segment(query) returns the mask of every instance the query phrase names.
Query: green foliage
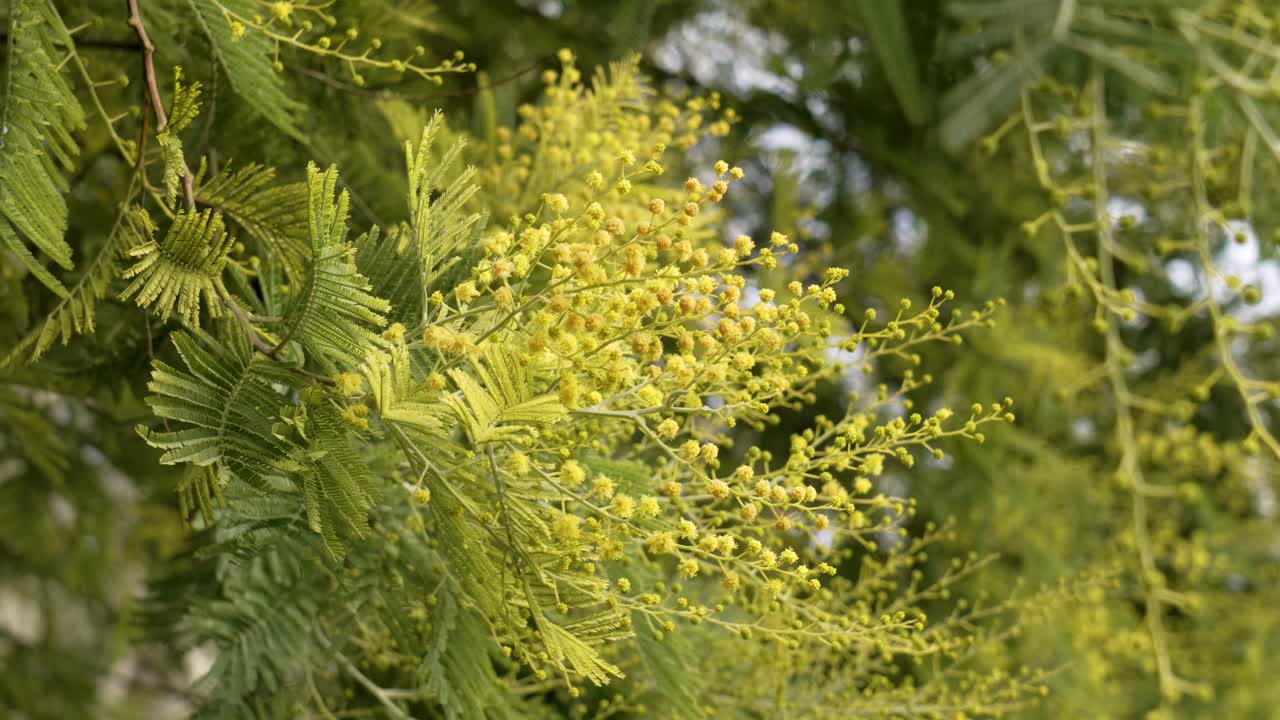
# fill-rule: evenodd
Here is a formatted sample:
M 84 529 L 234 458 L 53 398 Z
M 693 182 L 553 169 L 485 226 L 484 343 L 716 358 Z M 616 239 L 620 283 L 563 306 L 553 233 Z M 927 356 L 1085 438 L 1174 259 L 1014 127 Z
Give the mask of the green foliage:
M 178 211 L 162 242 L 154 239 L 156 228 L 147 212 L 141 209 L 129 221 L 129 230 L 134 237 L 128 255 L 136 260 L 133 265 L 123 271 L 122 276 L 133 281 L 120 293 L 120 300 L 134 299 L 140 307 L 153 308 L 162 320 L 167 319 L 176 307 L 178 314 L 187 325 L 196 325 L 199 319 L 202 296 L 212 317 L 219 317 L 221 299 L 227 292 L 221 278 L 223 267 L 234 240 L 227 232 L 221 217 L 210 208 L 200 212 Z
M 534 431 L 537 426 L 555 422 L 567 413 L 554 394 L 533 395 L 534 384 L 527 369 L 516 357 L 499 349 L 489 351 L 475 363 L 475 376 L 458 369 L 450 371 L 450 376 L 459 389 L 460 395 L 449 395 L 445 399 L 474 446 L 518 440 Z
M 73 167 L 79 148 L 71 134 L 84 126 L 84 111 L 61 71 L 63 54 L 69 49 L 67 33 L 58 14 L 47 0 L 17 0 L 9 12 L 7 30 L 8 47 L 2 110 L 0 114 L 0 233 L 7 247 L 33 275 L 59 296 L 67 298 L 67 290 L 27 247 L 28 242 L 62 268 L 72 269 L 72 247 L 63 239 L 67 229 L 66 180 L 62 174 Z
M 368 326 L 381 326 L 386 323 L 385 314 L 390 307 L 386 301 L 368 293 L 372 286 L 358 271 L 354 260 L 355 250 L 346 240 L 349 196 L 344 192 L 334 202 L 334 192 L 337 180 L 336 168 L 332 167 L 322 174 L 313 164 L 307 168 L 309 209 L 308 223 L 311 251 L 311 264 L 300 288 L 292 288 L 280 346 L 296 338 L 312 353 L 354 364 L 363 359 L 366 349 L 375 336 Z
M 1275 523 L 1274 232 L 1280 223 L 1265 194 L 1276 177 L 1275 10 L 1262 3 L 952 0 L 935 3 L 563 3 L 520 11 L 490 3 L 159 1 L 64 4 L 15 0 L 6 7 L 0 166 L 0 612 L 0 713 L 28 717 L 868 717 L 1269 717 L 1278 700 L 1268 674 L 1280 654 Z
M 277 173 L 273 168 L 250 164 L 234 170 L 228 169 L 200 183 L 195 190 L 196 203 L 215 209 L 233 221 L 253 240 L 268 250 L 270 258 L 282 267 L 287 283 L 302 284 L 307 274 L 307 221 L 309 209 L 308 187 L 304 183 L 273 184 Z
M 259 33 L 245 33 L 243 22 L 235 18 L 256 14 L 257 5 L 251 0 L 228 0 L 216 2 L 202 2 L 198 0 L 186 0 L 192 20 L 204 35 L 212 52 L 235 92 L 256 114 L 289 136 L 299 140 L 304 139 L 297 125 L 296 116 L 303 111 L 303 106 L 288 96 L 280 79 L 271 62 L 272 42 Z

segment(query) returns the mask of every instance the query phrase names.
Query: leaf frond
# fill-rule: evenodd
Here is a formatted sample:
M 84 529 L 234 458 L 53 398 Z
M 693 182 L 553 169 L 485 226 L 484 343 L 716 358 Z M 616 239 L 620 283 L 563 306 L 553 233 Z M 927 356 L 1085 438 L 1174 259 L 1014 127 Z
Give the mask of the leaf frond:
M 52 4 L 44 0 L 15 0 L 9 13 L 7 67 L 0 108 L 0 237 L 28 270 L 61 298 L 67 296 L 66 288 L 28 247 L 28 243 L 63 269 L 73 269 L 72 250 L 65 239 L 68 212 L 65 195 L 69 188 L 64 173 L 72 169 L 79 148 L 71 133 L 84 127 L 84 112 L 61 70 L 61 59 L 69 43 L 67 32 Z
M 337 177 L 336 167 L 321 173 L 314 164 L 308 167 L 308 227 L 312 256 L 305 284 L 290 303 L 284 322 L 285 340 L 296 338 L 310 351 L 354 366 L 363 362 L 367 351 L 376 337 L 368 326 L 385 326 L 389 303 L 369 293 L 370 283 L 358 272 L 354 259 L 355 250 L 347 241 L 348 194 L 344 191 L 334 200 Z
M 154 239 L 155 227 L 145 210 L 139 210 L 132 219 L 131 229 L 142 241 L 127 253 L 137 261 L 122 276 L 133 280 L 118 297 L 122 300 L 133 298 L 140 307 L 151 308 L 163 319 L 167 319 L 175 309 L 188 326 L 198 325 L 202 295 L 207 303 L 210 315 L 216 318 L 221 316 L 220 297 L 227 293 L 220 274 L 235 240 L 227 233 L 221 215 L 209 208 L 196 212 L 183 210 L 178 212 L 164 239 L 158 243 Z

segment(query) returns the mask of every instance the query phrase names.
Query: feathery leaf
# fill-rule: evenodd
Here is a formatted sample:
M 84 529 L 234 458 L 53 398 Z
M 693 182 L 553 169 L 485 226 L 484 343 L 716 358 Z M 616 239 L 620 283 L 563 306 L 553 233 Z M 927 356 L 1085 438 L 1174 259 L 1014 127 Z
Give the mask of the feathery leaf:
M 272 44 L 267 38 L 255 33 L 247 33 L 233 38 L 230 13 L 247 18 L 258 12 L 257 4 L 251 0 L 187 0 L 187 4 L 208 40 L 215 57 L 230 81 L 233 90 L 252 108 L 270 123 L 301 142 L 306 140 L 296 126 L 296 118 L 303 106 L 286 94 L 282 80 L 271 66 Z
M 84 127 L 84 112 L 60 71 L 62 54 L 70 43 L 66 30 L 51 3 L 46 0 L 15 0 L 9 14 L 7 66 L 0 116 L 0 237 L 32 274 L 61 297 L 67 297 L 67 290 L 26 246 L 28 242 L 64 269 L 72 269 L 72 250 L 65 240 L 68 210 L 64 196 L 68 188 L 63 173 L 71 169 L 79 148 L 70 133 Z
M 139 424 L 138 432 L 150 445 L 166 451 L 159 460 L 162 464 L 190 463 L 204 467 L 219 462 L 238 479 L 264 490 L 268 489 L 267 476 L 280 473 L 278 459 L 286 455 L 288 449 L 273 432 L 276 410 L 286 399 L 270 385 L 283 379 L 266 358 L 253 353 L 242 335 L 233 333 L 227 341 L 218 341 L 202 333 L 195 335 L 177 331 L 170 338 L 188 369 L 184 372 L 157 359 L 148 388 L 153 394 L 145 400 L 158 417 L 179 422 L 190 427 L 169 432 L 157 432 Z
M 529 369 L 507 350 L 495 346 L 486 351 L 482 357 L 473 363 L 479 381 L 460 369 L 451 370 L 449 374 L 461 391 L 461 396 L 451 394 L 445 398 L 474 445 L 513 439 L 527 433 L 532 426 L 549 424 L 559 419 L 567 412 L 554 393 L 534 395 Z
M 25 363 L 35 363 L 58 338 L 65 345 L 73 335 L 94 333 L 97 301 L 105 297 L 109 285 L 118 276 L 118 263 L 131 242 L 136 241 L 136 235 L 131 231 L 128 216 L 132 212 L 130 203 L 137 187 L 135 183 L 130 189 L 106 238 L 91 261 L 81 266 L 79 279 L 69 288 L 66 296 L 0 359 L 0 368 L 10 365 L 26 354 Z
M 220 276 L 228 254 L 234 244 L 233 238 L 227 233 L 220 214 L 208 208 L 198 212 L 182 210 L 178 212 L 163 241 L 154 242 L 155 227 L 146 211 L 140 209 L 131 219 L 132 232 L 141 237 L 143 241 L 127 253 L 138 261 L 122 275 L 134 280 L 119 296 L 123 301 L 136 296 L 137 305 L 144 308 L 156 306 L 156 311 L 162 319 L 167 319 L 176 306 L 178 313 L 188 326 L 198 325 L 202 294 L 208 303 L 210 315 L 216 318 L 221 316 L 220 297 L 228 293 Z
M 370 294 L 369 282 L 358 272 L 354 259 L 354 249 L 347 241 L 348 194 L 344 191 L 333 201 L 338 172 L 332 166 L 322 174 L 314 164 L 308 166 L 309 229 L 312 257 L 305 285 L 297 290 L 284 319 L 284 342 L 297 337 L 310 352 L 354 365 L 363 362 L 368 348 L 376 336 L 368 327 L 386 325 L 385 313 L 391 309 L 386 301 Z
M 308 255 L 307 238 L 308 194 L 305 183 L 273 184 L 276 174 L 275 169 L 251 163 L 235 170 L 225 170 L 196 186 L 196 198 L 199 203 L 219 210 L 259 245 L 260 252 L 279 261 L 289 282 L 301 285 L 305 280 Z
M 416 241 L 421 271 L 421 285 L 425 296 L 435 291 L 440 276 L 459 260 L 464 241 L 471 239 L 472 232 L 483 225 L 480 213 L 463 214 L 462 209 L 479 188 L 470 182 L 476 171 L 469 166 L 452 181 L 446 180 L 466 144 L 460 141 L 454 144 L 433 165 L 431 150 L 443 124 L 443 114 L 437 111 L 426 125 L 416 150 L 406 141 L 406 160 L 408 169 L 410 222 Z

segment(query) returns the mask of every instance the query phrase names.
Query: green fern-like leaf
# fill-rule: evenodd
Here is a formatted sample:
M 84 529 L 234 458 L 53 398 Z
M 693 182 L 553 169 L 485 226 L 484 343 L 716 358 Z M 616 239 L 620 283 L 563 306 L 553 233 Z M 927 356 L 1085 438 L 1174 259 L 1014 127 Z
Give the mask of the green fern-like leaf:
M 420 665 L 419 672 L 425 681 L 425 689 L 435 697 L 450 720 L 466 720 L 488 716 L 511 717 L 515 700 L 498 679 L 487 650 L 492 644 L 482 618 L 474 612 L 459 608 L 454 592 L 444 592 L 434 618 L 434 633 L 431 648 Z
M 302 664 L 306 656 L 319 648 L 314 629 L 324 595 L 309 585 L 303 558 L 278 550 L 271 555 L 232 569 L 223 583 L 221 596 L 195 606 L 187 621 L 201 636 L 213 639 L 219 648 L 214 664 L 197 685 L 198 689 L 215 692 L 222 702 L 235 701 L 261 688 L 270 691 L 280 688 Z
M 222 465 L 234 477 L 267 494 L 288 492 L 275 478 L 287 479 L 301 496 L 309 527 L 323 537 L 327 551 L 337 559 L 344 554 L 343 536 L 362 533 L 376 495 L 372 475 L 350 443 L 339 413 L 316 387 L 303 387 L 296 403 L 277 390 L 277 386 L 296 387 L 296 381 L 286 367 L 252 351 L 242 333 L 232 332 L 222 341 L 197 331 L 197 336 L 180 331 L 171 337 L 187 368 L 184 372 L 157 359 L 148 389 L 153 393 L 146 401 L 157 417 L 182 423 L 186 428 L 161 432 L 139 424 L 137 431 L 150 445 L 165 451 L 159 461 L 164 464 L 191 463 L 198 466 Z
M 341 558 L 345 553 L 341 535 L 350 533 L 360 536 L 368 524 L 368 514 L 376 495 L 374 480 L 366 465 L 353 448 L 343 428 L 340 414 L 318 388 L 312 387 L 302 393 L 302 406 L 307 409 L 307 433 L 310 443 L 303 453 L 295 453 L 294 458 L 305 458 L 308 464 L 298 468 L 309 526 L 323 537 L 327 549 L 333 558 Z
M 297 338 L 310 352 L 354 365 L 362 364 L 375 336 L 369 327 L 386 325 L 385 313 L 391 309 L 386 301 L 369 293 L 370 284 L 358 271 L 354 259 L 354 249 L 346 240 L 349 196 L 344 191 L 334 200 L 337 172 L 334 166 L 322 173 L 313 165 L 308 166 L 309 229 L 312 257 L 304 287 L 296 290 L 284 320 L 284 341 Z
M 183 84 L 181 68 L 175 68 L 174 94 L 172 106 L 167 117 L 168 124 L 156 137 L 163 151 L 164 166 L 163 181 L 167 201 L 171 206 L 175 201 L 181 184 L 188 170 L 179 133 L 197 116 L 200 107 L 201 83 L 197 81 L 189 84 Z
M 210 315 L 216 318 L 221 316 L 220 298 L 227 293 L 220 274 L 235 240 L 227 233 L 221 216 L 208 207 L 203 212 L 179 211 L 163 241 L 154 242 L 155 227 L 145 210 L 138 210 L 131 224 L 134 231 L 143 241 L 127 253 L 138 261 L 122 274 L 133 282 L 119 295 L 124 300 L 136 297 L 137 305 L 146 308 L 154 306 L 161 319 L 167 319 L 175 307 L 185 323 L 193 326 L 198 324 L 202 296 L 207 300 Z
M 448 410 L 436 402 L 429 402 L 414 387 L 411 374 L 411 363 L 408 351 L 402 344 L 387 351 L 371 351 L 363 369 L 377 411 L 383 422 L 399 424 L 430 435 L 443 435 L 446 427 L 445 422 Z
M 278 261 L 284 269 L 287 280 L 300 286 L 305 282 L 309 257 L 308 242 L 308 192 L 305 183 L 273 184 L 277 172 L 272 168 L 251 164 L 234 170 L 225 170 L 196 186 L 196 199 L 201 205 L 214 208 L 237 225 L 256 243 L 263 254 Z
M 412 234 L 406 226 L 394 226 L 388 234 L 381 234 L 376 226 L 357 240 L 356 262 L 360 272 L 371 281 L 373 294 L 386 299 L 390 306 L 388 320 L 412 326 L 421 319 L 424 299 L 420 284 L 420 258 L 416 242 L 410 242 Z
M 210 43 L 214 56 L 227 76 L 235 93 L 268 122 L 299 141 L 306 141 L 296 125 L 296 117 L 303 107 L 285 93 L 282 80 L 272 67 L 272 45 L 268 39 L 256 33 L 246 33 L 239 37 L 233 37 L 230 13 L 242 17 L 251 17 L 259 11 L 257 4 L 251 0 L 187 0 L 187 4 L 199 26 Z
M 504 602 L 502 580 L 505 576 L 501 567 L 501 559 L 495 556 L 494 547 L 486 530 L 474 520 L 486 506 L 472 499 L 465 493 L 474 490 L 473 486 L 429 473 L 425 481 L 433 494 L 429 512 L 433 520 L 433 534 L 450 569 L 452 576 L 458 580 L 462 590 L 476 606 L 489 616 L 501 612 Z
M 484 225 L 480 213 L 464 214 L 463 209 L 479 188 L 470 182 L 475 173 L 474 168 L 467 168 L 451 181 L 447 180 L 465 144 L 457 142 L 433 163 L 431 151 L 444 122 L 442 113 L 436 112 L 424 128 L 421 139 L 416 149 L 406 142 L 406 159 L 408 168 L 410 223 L 418 251 L 423 292 L 427 295 L 436 290 L 439 279 L 462 255 L 462 251 L 475 230 Z
M 119 263 L 129 245 L 137 239 L 128 222 L 130 206 L 126 200 L 101 246 L 90 262 L 81 264 L 79 279 L 68 289 L 67 295 L 60 300 L 44 318 L 40 321 L 0 359 L 0 369 L 16 362 L 25 355 L 25 362 L 34 364 L 59 338 L 64 345 L 75 335 L 92 333 L 95 329 L 97 304 L 106 294 L 109 285 L 118 275 Z M 131 188 L 127 196 L 132 199 L 135 188 Z
M 157 359 L 148 388 L 153 394 L 145 400 L 158 417 L 184 424 L 186 428 L 160 433 L 140 424 L 136 430 L 150 445 L 165 451 L 159 461 L 164 464 L 191 463 L 202 467 L 218 463 L 225 467 L 238 479 L 263 490 L 269 489 L 268 476 L 281 473 L 279 459 L 288 454 L 288 449 L 273 431 L 276 410 L 286 400 L 270 383 L 284 380 L 269 360 L 253 352 L 241 335 L 235 334 L 223 342 L 202 334 L 179 332 L 169 336 L 188 369 L 184 372 Z
M 481 359 L 473 363 L 478 380 L 460 369 L 451 370 L 450 375 L 462 394 L 446 396 L 447 401 L 474 445 L 511 440 L 527 433 L 534 426 L 552 423 L 564 416 L 567 411 L 553 393 L 534 395 L 533 380 L 528 368 L 508 351 L 496 346 L 485 352 Z
M 669 707 L 676 716 L 684 718 L 701 718 L 707 716 L 699 701 L 702 691 L 702 677 L 699 673 L 689 671 L 698 663 L 698 656 L 687 636 L 693 629 L 682 629 L 673 633 L 664 632 L 656 622 L 648 618 L 640 620 L 643 629 L 636 633 L 635 644 L 653 681 L 655 700 L 661 705 Z
M 49 0 L 14 0 L 9 13 L 7 66 L 0 116 L 0 237 L 32 274 L 61 297 L 68 297 L 66 288 L 27 247 L 28 242 L 62 268 L 73 268 L 72 251 L 64 238 L 67 226 L 66 181 L 63 173 L 71 169 L 79 148 L 70 133 L 84 127 L 84 113 L 60 69 L 70 39 L 58 15 Z
M 608 685 L 613 678 L 621 678 L 625 676 L 620 668 L 604 659 L 591 645 L 591 641 L 582 637 L 571 629 L 552 622 L 535 606 L 532 613 L 550 662 L 567 675 L 571 673 L 581 675 L 597 686 Z

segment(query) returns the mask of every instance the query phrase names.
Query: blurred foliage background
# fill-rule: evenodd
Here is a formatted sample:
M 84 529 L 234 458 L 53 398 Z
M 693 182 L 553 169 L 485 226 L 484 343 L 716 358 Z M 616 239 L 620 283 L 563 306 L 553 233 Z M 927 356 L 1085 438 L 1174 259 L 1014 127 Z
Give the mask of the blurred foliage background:
M 717 92 L 742 117 L 729 137 L 695 151 L 743 166 L 748 176 L 728 199 L 733 233 L 790 232 L 815 254 L 814 269 L 835 263 L 853 270 L 844 301 L 856 309 L 949 287 L 965 300 L 1008 299 L 995 329 L 930 358 L 923 368 L 937 379 L 912 399 L 921 409 L 975 397 L 1015 397 L 1019 422 L 895 480 L 920 506 L 913 524 L 954 519 L 957 541 L 935 549 L 930 561 L 941 566 L 970 552 L 999 558 L 961 588 L 966 603 L 1050 589 L 1059 600 L 1027 618 L 992 662 L 1052 669 L 1047 698 L 1018 717 L 1274 718 L 1280 707 L 1279 527 L 1276 520 L 1273 383 L 1280 373 L 1269 323 L 1280 306 L 1280 271 L 1274 258 L 1277 92 L 1280 14 L 1270 3 L 1157 0 L 820 0 L 420 1 L 348 0 L 337 5 L 391 47 L 424 46 L 441 58 L 460 48 L 479 72 L 449 76 L 443 84 L 373 76 L 362 86 L 343 81 L 340 66 L 324 77 L 316 62 L 285 64 L 287 92 L 326 116 L 301 118 L 301 141 L 281 135 L 218 80 L 201 120 L 209 145 L 299 170 L 308 159 L 341 165 L 363 222 L 394 214 L 400 200 L 398 154 L 405 132 L 436 106 L 483 139 L 515 123 L 518 106 L 537 97 L 558 49 L 572 48 L 584 69 L 638 52 L 645 72 L 669 92 Z M 130 648 L 127 614 L 148 558 L 164 555 L 181 537 L 165 489 L 98 481 L 72 437 L 52 427 L 42 436 L 5 439 L 55 467 L 64 484 L 43 495 L 0 481 L 0 525 L 43 533 L 19 546 L 0 529 L 1 597 L 39 599 L 40 612 L 0 602 L 0 706 L 24 707 L 27 717 L 70 717 L 60 698 L 93 697 L 125 718 L 165 704 L 180 710 L 182 690 L 130 669 L 165 660 Z M 109 324 L 110 313 L 139 312 L 123 304 L 101 308 L 99 326 L 120 328 L 49 352 L 68 396 L 82 392 L 76 378 L 106 368 L 140 379 L 136 349 L 149 340 L 136 324 Z M 68 27 L 92 22 L 78 36 L 92 69 L 115 68 L 141 82 L 134 40 L 117 3 L 63 2 Z M 72 184 L 73 230 L 111 222 L 97 198 L 127 180 L 105 137 L 89 138 L 83 172 L 91 181 Z M 144 6 L 163 61 L 216 62 L 201 41 L 158 1 Z M 92 397 L 79 424 L 119 424 L 120 434 L 96 438 L 126 477 L 132 417 L 94 416 Z M 800 418 L 761 435 L 744 432 L 738 446 L 784 447 Z M 22 317 L 25 298 L 0 297 L 0 316 Z M 0 413 L 26 411 L 0 385 Z M 11 322 L 0 322 L 0 353 L 13 338 Z

